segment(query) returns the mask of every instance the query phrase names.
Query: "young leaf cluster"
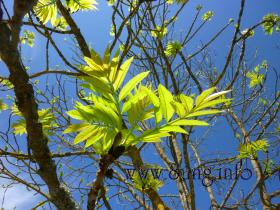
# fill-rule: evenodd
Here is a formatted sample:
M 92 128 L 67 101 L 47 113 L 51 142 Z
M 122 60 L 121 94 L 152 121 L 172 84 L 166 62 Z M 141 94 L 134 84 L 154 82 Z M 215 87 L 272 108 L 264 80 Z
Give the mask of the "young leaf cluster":
M 37 4 L 35 5 L 33 9 L 35 13 L 35 14 L 40 20 L 43 24 L 45 24 L 50 21 L 52 25 L 56 27 L 58 24 L 59 18 L 61 18 L 62 17 L 57 17 L 58 15 L 58 9 L 56 4 L 56 0 L 39 0 Z M 96 0 L 66 0 L 64 5 L 68 8 L 71 13 L 77 12 L 79 10 L 83 11 L 92 10 L 97 10 L 97 4 Z M 66 22 L 62 23 L 65 24 L 65 23 Z
M 273 33 L 275 27 L 275 31 L 280 31 L 280 17 L 276 14 L 271 13 L 266 15 L 263 18 L 264 23 L 263 23 L 262 27 L 263 25 L 263 30 L 264 30 L 266 34 L 270 35 L 274 34 Z
M 181 42 L 175 41 L 171 42 L 168 42 L 166 48 L 165 52 L 166 56 L 175 56 L 180 50 L 181 52 L 182 46 L 180 43 Z
M 23 32 L 23 36 L 20 37 L 20 40 L 22 44 L 26 44 L 26 43 L 31 47 L 35 46 L 34 45 L 35 34 L 34 33 L 27 30 L 24 30 Z
M 93 147 L 97 153 L 103 154 L 109 151 L 113 144 L 114 137 L 118 134 L 121 138 L 118 144 L 127 147 L 142 142 L 158 142 L 163 137 L 169 136 L 173 133 L 187 133 L 183 127 L 186 126 L 208 126 L 207 122 L 192 118 L 219 113 L 222 111 L 215 108 L 216 105 L 231 102 L 223 96 L 230 91 L 223 91 L 215 93 L 216 88 L 207 89 L 194 99 L 183 94 L 175 96 L 165 87 L 160 84 L 156 90 L 147 84 L 143 86 L 142 81 L 148 76 L 149 72 L 143 72 L 129 79 L 128 83 L 123 83 L 134 58 L 130 58 L 121 65 L 119 65 L 119 49 L 111 60 L 110 48 L 107 48 L 102 58 L 93 50 L 91 50 L 91 57 L 84 57 L 85 65 L 80 65 L 80 70 L 84 72 L 87 76 L 81 76 L 80 78 L 83 82 L 81 86 L 87 89 L 89 93 L 83 98 L 89 102 L 85 105 L 76 101 L 74 109 L 67 112 L 70 117 L 80 121 L 80 123 L 70 125 L 63 133 L 78 132 L 74 140 L 75 145 L 85 141 L 85 147 Z M 154 126 L 145 129 L 142 125 L 148 120 Z
M 49 136 L 53 135 L 52 131 L 53 129 L 54 128 L 58 126 L 58 125 L 55 121 L 55 117 L 53 113 L 49 111 L 51 110 L 49 109 L 42 109 L 38 111 L 39 119 L 40 123 L 42 123 L 43 130 L 45 134 Z M 12 124 L 13 131 L 15 135 L 22 135 L 27 133 L 26 128 L 26 124 L 25 120 L 22 115 L 16 107 L 17 106 L 13 106 L 12 109 L 12 114 L 20 117 L 16 122 Z
M 156 38 L 161 39 L 167 34 L 167 28 L 163 26 L 162 27 L 160 26 L 156 26 L 156 28 L 152 30 L 151 31 L 151 36 Z
M 258 85 L 261 85 L 262 84 L 265 77 L 265 75 L 261 73 L 260 74 L 260 70 L 264 70 L 267 71 L 267 65 L 265 60 L 262 64 L 263 65 L 258 65 L 255 67 L 253 71 L 249 72 L 247 72 L 246 77 L 250 80 L 249 87 L 252 88 Z
M 202 20 L 205 21 L 211 21 L 211 19 L 214 15 L 214 12 L 212 11 L 209 11 L 205 12 L 202 16 Z
M 150 170 L 143 168 L 145 169 L 138 169 L 138 171 L 133 174 L 132 178 L 134 186 L 134 187 L 140 191 L 145 191 L 151 189 L 155 190 L 153 191 L 158 191 L 160 187 L 162 187 L 164 183 L 161 180 L 154 178 L 154 174 Z M 153 170 L 157 170 L 155 167 Z M 158 169 L 158 170 L 162 170 L 160 169 Z
M 256 140 L 258 141 L 242 144 L 240 145 L 239 149 L 239 153 L 238 157 L 239 159 L 250 158 L 254 159 L 257 158 L 257 154 L 259 151 L 266 152 L 268 151 L 268 145 L 269 147 L 267 140 Z

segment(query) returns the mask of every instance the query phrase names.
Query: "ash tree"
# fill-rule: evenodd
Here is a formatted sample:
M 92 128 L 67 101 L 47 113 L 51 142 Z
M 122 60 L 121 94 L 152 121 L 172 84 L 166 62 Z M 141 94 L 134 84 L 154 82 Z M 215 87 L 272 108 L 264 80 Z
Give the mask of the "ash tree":
M 270 64 L 270 60 L 257 55 L 258 46 L 251 47 L 257 36 L 276 46 L 280 28 L 280 18 L 277 13 L 270 13 L 248 25 L 245 0 L 240 0 L 236 17 L 222 21 L 224 25 L 215 24 L 215 11 L 204 9 L 203 5 L 193 6 L 192 1 L 184 0 L 169 1 L 113 0 L 99 2 L 91 0 L 15 0 L 10 2 L 0 0 L 0 117 L 0 151 L 2 206 L 3 210 L 10 190 L 23 186 L 34 196 L 28 209 L 155 209 L 159 210 L 176 209 L 279 209 L 279 152 L 279 74 L 276 67 Z M 108 24 L 109 43 L 104 41 L 102 51 L 89 42 L 88 37 L 99 33 L 94 14 L 101 13 L 101 18 L 105 11 L 110 14 Z M 223 55 L 217 59 L 215 52 L 217 46 L 223 48 Z M 36 58 L 30 57 L 30 50 L 36 52 Z M 223 46 L 225 34 L 228 46 Z M 80 20 L 90 14 L 84 23 Z M 219 140 L 211 143 L 214 137 Z M 85 28 L 92 31 L 85 33 Z

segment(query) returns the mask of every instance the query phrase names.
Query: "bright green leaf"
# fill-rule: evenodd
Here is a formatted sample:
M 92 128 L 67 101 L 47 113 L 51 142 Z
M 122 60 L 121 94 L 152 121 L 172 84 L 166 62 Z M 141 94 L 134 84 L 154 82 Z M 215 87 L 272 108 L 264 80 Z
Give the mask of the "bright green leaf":
M 120 68 L 119 71 L 115 72 L 115 76 L 114 76 L 112 81 L 114 85 L 115 90 L 119 89 L 119 88 L 121 85 L 126 75 L 131 64 L 133 60 L 133 57 L 130 58 L 123 63 Z
M 174 113 L 174 110 L 171 104 L 172 100 L 173 102 L 173 97 L 171 93 L 163 86 L 160 84 L 158 88 L 159 95 L 160 101 L 160 105 L 161 111 L 165 118 L 167 122 L 171 119 Z
M 175 120 L 170 122 L 169 125 L 184 126 L 208 126 L 209 124 L 207 122 L 198 120 L 191 120 L 182 119 L 178 120 Z
M 65 129 L 63 133 L 65 134 L 75 132 L 77 132 L 83 129 L 87 126 L 89 125 L 86 123 L 81 123 L 79 124 L 73 124 L 69 126 Z
M 74 144 L 77 144 L 88 139 L 88 138 L 93 137 L 97 133 L 99 128 L 97 127 L 99 126 L 89 125 L 87 126 L 76 136 L 74 140 Z
M 143 72 L 139 74 L 130 80 L 121 90 L 119 96 L 119 101 L 123 100 L 130 92 L 131 90 L 135 88 L 138 83 L 142 81 L 142 80 L 148 76 L 149 72 Z

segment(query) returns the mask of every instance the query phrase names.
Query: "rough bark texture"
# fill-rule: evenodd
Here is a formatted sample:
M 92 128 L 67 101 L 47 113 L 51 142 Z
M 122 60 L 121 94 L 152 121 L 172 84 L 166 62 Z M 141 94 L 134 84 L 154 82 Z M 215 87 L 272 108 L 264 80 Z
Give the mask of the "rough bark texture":
M 22 114 L 26 122 L 28 149 L 32 151 L 34 159 L 39 166 L 38 173 L 43 180 L 47 184 L 52 201 L 58 209 L 67 210 L 76 209 L 75 204 L 71 198 L 70 194 L 61 186 L 56 173 L 56 166 L 50 155 L 50 151 L 48 145 L 48 139 L 43 132 L 42 125 L 39 121 L 38 110 L 38 105 L 35 100 L 33 87 L 29 82 L 29 76 L 26 71 L 17 48 L 19 39 L 19 34 L 22 23 L 22 20 L 24 16 L 32 7 L 37 1 L 32 0 L 14 0 L 14 14 L 12 20 L 9 25 L 6 23 L 0 23 L 0 56 L 7 66 L 10 73 L 9 80 L 14 86 L 17 107 Z

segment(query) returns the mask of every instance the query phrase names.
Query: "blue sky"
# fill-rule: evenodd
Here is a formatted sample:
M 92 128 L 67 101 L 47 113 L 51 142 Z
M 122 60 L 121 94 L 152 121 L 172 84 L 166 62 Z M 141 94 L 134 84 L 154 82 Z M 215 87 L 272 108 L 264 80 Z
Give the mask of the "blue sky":
M 193 52 L 200 44 L 200 42 L 206 42 L 223 26 L 228 22 L 229 18 L 236 19 L 238 14 L 240 1 L 234 0 L 191 0 L 179 18 L 176 26 L 178 30 L 187 28 L 195 14 L 195 7 L 199 4 L 203 5 L 203 12 L 210 10 L 214 11 L 215 15 L 212 20 L 199 34 L 189 47 L 188 51 Z M 98 12 L 82 12 L 74 15 L 77 22 L 88 43 L 98 52 L 102 55 L 108 43 L 113 40 L 109 34 L 111 22 L 111 8 L 107 6 L 106 1 L 99 1 Z M 280 47 L 280 43 L 279 34 L 274 34 L 270 36 L 265 35 L 260 27 L 255 32 L 254 38 L 249 41 L 247 47 L 247 54 L 254 55 L 256 51 L 259 54 L 256 63 L 252 63 L 252 66 L 259 64 L 262 60 L 266 59 L 270 65 L 279 68 L 279 50 L 276 46 Z M 237 141 L 234 141 L 234 135 L 228 127 L 224 126 L 224 121 L 219 117 L 216 124 L 207 137 L 201 152 L 204 151 L 209 154 L 220 151 L 235 154 L 238 146 Z M 265 14 L 270 13 L 275 13 L 280 14 L 280 4 L 279 0 L 247 0 L 243 20 L 241 25 L 241 29 L 245 29 L 249 26 L 260 21 Z M 36 34 L 35 47 L 23 47 L 23 52 L 25 59 L 25 63 L 31 67 L 31 72 L 37 72 L 43 70 L 45 62 L 43 54 L 46 42 L 40 35 Z M 224 64 L 224 59 L 229 47 L 234 28 L 231 26 L 220 38 L 210 46 L 216 52 L 215 62 L 219 70 Z M 19 205 L 17 209 L 21 210 L 26 209 L 26 203 L 31 197 L 29 193 L 22 187 L 17 187 L 10 191 L 8 195 L 19 195 L 24 192 L 27 196 L 14 201 Z M 209 209 L 209 200 L 208 195 L 203 187 L 196 187 L 198 209 Z M 58 45 L 63 49 L 63 53 L 68 57 L 73 57 L 71 50 L 71 40 L 65 40 L 63 36 L 57 36 Z M 55 52 L 51 51 L 51 61 L 50 65 L 52 69 L 57 65 L 63 66 L 63 63 Z M 157 158 L 153 151 L 150 145 L 143 154 L 143 158 L 148 161 L 154 158 L 157 163 Z M 2 113 L 0 116 L 0 130 L 6 126 L 5 119 L 8 113 Z M 174 190 L 174 183 L 170 182 L 169 186 L 162 189 L 159 193 L 167 193 Z M 0 74 L 7 76 L 8 72 L 3 64 L 4 63 L 0 63 Z M 253 180 L 242 182 L 244 188 L 251 185 Z M 276 183 L 272 182 L 270 187 L 275 188 L 280 187 L 279 182 Z M 7 209 L 11 209 L 11 200 L 4 205 Z M 123 207 L 117 207 L 118 200 L 115 200 L 115 205 L 114 209 L 123 209 Z M 4 98 L 7 93 L 0 92 L 0 97 Z M 199 137 L 202 131 L 197 130 L 197 137 Z M 0 200 L 4 192 L 0 190 Z M 24 29 L 30 29 L 30 27 L 24 27 Z M 31 58 L 31 62 L 27 61 Z

